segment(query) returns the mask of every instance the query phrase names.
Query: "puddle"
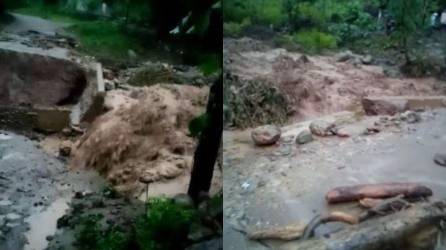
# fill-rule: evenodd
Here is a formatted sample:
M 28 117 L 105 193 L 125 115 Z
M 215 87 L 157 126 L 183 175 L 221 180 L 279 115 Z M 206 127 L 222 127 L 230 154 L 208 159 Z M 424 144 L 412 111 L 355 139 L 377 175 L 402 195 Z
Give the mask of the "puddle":
M 43 211 L 32 215 L 24 221 L 29 222 L 30 229 L 25 235 L 28 241 L 23 250 L 42 250 L 48 246 L 48 242 L 45 238 L 50 235 L 54 235 L 57 229 L 57 219 L 64 215 L 66 211 L 69 207 L 68 205 L 69 199 L 61 198 L 52 203 L 52 204 Z
M 0 140 L 9 140 L 13 137 L 11 136 L 6 134 L 0 133 Z

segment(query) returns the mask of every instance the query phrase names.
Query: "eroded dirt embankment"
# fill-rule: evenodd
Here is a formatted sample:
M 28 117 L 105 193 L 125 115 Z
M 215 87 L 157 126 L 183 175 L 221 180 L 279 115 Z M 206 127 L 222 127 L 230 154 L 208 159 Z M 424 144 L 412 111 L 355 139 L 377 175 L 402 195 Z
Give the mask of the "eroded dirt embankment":
M 84 70 L 76 64 L 69 61 L 45 56 L 18 52 L 0 49 L 0 105 L 20 105 L 25 106 L 44 105 L 49 106 L 56 105 L 75 104 L 82 93 L 87 84 Z
M 271 98 L 275 91 L 266 91 L 260 97 L 258 91 L 247 92 L 246 88 L 261 89 L 268 87 L 276 90 L 285 100 L 289 121 L 299 121 L 345 110 L 354 110 L 358 107 L 362 97 L 367 96 L 420 95 L 440 95 L 445 93 L 446 84 L 433 78 L 395 78 L 387 76 L 380 66 L 370 65 L 370 60 L 360 60 L 358 56 L 353 55 L 350 59 L 336 56 L 311 56 L 289 52 L 283 49 L 274 49 L 260 42 L 245 38 L 238 40 L 228 39 L 224 40 L 224 61 L 226 74 L 231 80 L 227 81 L 227 102 L 229 113 L 229 123 L 239 127 L 254 126 L 259 125 L 268 119 L 255 119 L 258 117 L 242 117 L 245 110 L 243 106 L 255 106 L 271 116 L 271 122 L 279 122 L 284 120 L 276 118 L 271 110 L 284 110 L 279 107 L 273 108 L 283 103 L 276 101 L 278 97 Z M 247 82 L 254 82 L 254 84 L 247 84 Z M 242 123 L 244 118 L 246 124 Z
M 16 130 L 27 130 L 31 129 L 48 130 L 60 130 L 69 125 L 69 118 L 71 106 L 77 103 L 87 85 L 87 78 L 84 69 L 80 66 L 70 61 L 47 56 L 25 53 L 2 49 L 0 49 L 0 127 Z
M 444 103 L 438 106 L 439 110 L 410 111 L 400 114 L 403 110 L 384 115 L 366 116 L 360 101 L 366 96 L 436 96 L 444 94 L 445 83 L 433 78 L 394 78 L 387 76 L 380 67 L 352 59 L 343 60 L 332 56 L 308 56 L 279 49 L 273 49 L 251 40 L 242 41 L 238 40 L 225 45 L 225 63 L 227 72 L 233 81 L 227 88 L 233 96 L 245 93 L 244 88 L 251 87 L 256 94 L 256 85 L 271 86 L 286 99 L 290 125 L 282 128 L 281 138 L 274 144 L 266 147 L 258 147 L 254 145 L 250 129 L 225 131 L 224 140 L 224 177 L 225 249 L 267 249 L 266 245 L 273 249 L 295 249 L 299 242 L 267 240 L 262 243 L 248 240 L 245 233 L 297 225 L 306 225 L 315 216 L 335 211 L 342 211 L 351 215 L 358 214 L 364 210 L 356 203 L 329 205 L 324 198 L 326 192 L 335 187 L 348 185 L 389 182 L 420 182 L 433 190 L 433 199 L 445 199 L 446 187 L 443 181 L 446 171 L 434 162 L 434 155 L 445 148 L 445 118 Z M 349 226 L 342 223 L 330 223 L 316 230 L 316 237 L 330 243 L 330 234 Z M 333 122 L 337 136 L 323 135 L 310 129 L 310 124 Z M 256 96 L 247 101 L 256 100 L 259 109 L 278 103 L 268 102 L 270 96 Z M 302 131 L 307 131 L 312 138 L 301 143 L 297 140 Z M 415 240 L 413 247 L 404 249 L 434 249 L 421 247 L 427 241 Z M 253 120 L 247 127 L 259 125 L 259 120 Z M 408 113 L 415 118 L 408 120 Z M 436 239 L 431 234 L 429 239 Z

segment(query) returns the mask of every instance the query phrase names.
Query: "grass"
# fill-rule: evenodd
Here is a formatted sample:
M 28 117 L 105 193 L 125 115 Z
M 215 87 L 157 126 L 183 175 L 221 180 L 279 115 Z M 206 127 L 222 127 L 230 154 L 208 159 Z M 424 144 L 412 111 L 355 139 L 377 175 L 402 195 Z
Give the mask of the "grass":
M 107 20 L 92 19 L 63 12 L 53 8 L 30 7 L 13 10 L 16 13 L 39 17 L 56 22 L 60 22 L 69 24 L 69 27 L 65 30 L 73 34 L 79 39 L 80 43 L 79 50 L 93 56 L 100 58 L 121 61 L 128 59 L 128 53 L 130 49 L 138 53 L 143 51 L 144 49 L 141 42 L 137 38 L 130 36 L 122 26 L 115 22 Z
M 48 7 L 41 7 L 36 6 L 32 7 L 28 7 L 16 9 L 12 12 L 16 13 L 26 15 L 39 17 L 56 22 L 61 22 L 71 24 L 73 24 L 81 21 L 80 19 L 76 18 L 56 10 L 56 8 Z
M 77 23 L 67 29 L 77 35 L 80 41 L 82 50 L 87 53 L 99 57 L 106 57 L 110 56 L 115 59 L 128 57 L 128 51 L 131 50 L 138 52 L 144 50 L 137 39 L 126 34 L 122 27 L 115 23 L 107 21 L 86 21 L 88 22 Z

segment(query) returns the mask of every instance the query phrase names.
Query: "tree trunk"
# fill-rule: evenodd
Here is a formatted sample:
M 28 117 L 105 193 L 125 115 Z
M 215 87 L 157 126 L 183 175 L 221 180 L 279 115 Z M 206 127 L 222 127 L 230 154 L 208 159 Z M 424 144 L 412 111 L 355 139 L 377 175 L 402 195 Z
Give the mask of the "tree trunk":
M 301 241 L 294 247 L 289 249 L 298 250 L 354 250 L 358 249 L 365 250 L 376 250 L 415 249 L 418 244 L 435 244 L 436 231 L 426 237 L 422 240 L 419 238 L 426 236 L 425 233 L 435 228 L 442 220 L 446 219 L 446 201 L 439 202 L 420 204 L 406 210 L 386 216 L 371 220 L 355 225 L 347 227 L 343 230 L 332 234 L 327 237 Z M 423 249 L 434 249 L 432 248 L 421 248 Z
M 204 130 L 202 131 L 194 157 L 194 161 L 188 193 L 195 202 L 198 202 L 200 193 L 208 193 L 210 188 L 213 175 L 214 168 L 218 154 L 220 144 L 223 130 L 223 116 L 222 112 L 223 108 L 223 84 L 221 76 L 220 79 L 214 82 L 210 90 L 209 98 L 207 106 L 207 113 L 209 118 L 208 123 Z
M 420 184 L 414 183 L 382 183 L 378 184 L 372 184 L 349 186 L 339 187 L 332 189 L 328 191 L 325 197 L 329 203 L 344 202 L 357 201 L 364 198 L 384 198 L 393 197 L 399 195 L 404 195 L 405 198 L 415 198 L 431 196 L 432 194 L 432 190 Z
M 0 0 L 0 16 L 4 14 L 6 10 L 5 3 L 5 1 L 4 0 Z

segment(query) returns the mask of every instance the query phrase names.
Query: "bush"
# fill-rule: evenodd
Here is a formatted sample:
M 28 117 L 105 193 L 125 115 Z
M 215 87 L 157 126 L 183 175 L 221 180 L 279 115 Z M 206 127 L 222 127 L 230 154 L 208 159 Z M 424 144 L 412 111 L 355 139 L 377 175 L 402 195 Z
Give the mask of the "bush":
M 224 2 L 223 9 L 224 19 L 226 22 L 230 22 L 241 23 L 247 18 L 251 20 L 253 24 L 268 25 L 279 25 L 285 21 L 286 17 L 285 13 L 282 7 L 282 1 L 275 1 L 253 0 L 228 0 Z
M 139 248 L 143 250 L 158 250 L 179 249 L 183 249 L 185 244 L 190 226 L 197 218 L 196 211 L 192 209 L 183 207 L 175 203 L 169 199 L 156 198 L 151 200 L 149 203 L 149 209 L 146 215 L 144 215 L 136 222 L 136 238 Z
M 301 31 L 293 35 L 293 41 L 301 45 L 303 49 L 307 52 L 312 53 L 320 52 L 325 49 L 332 49 L 337 47 L 336 38 L 330 34 L 329 34 L 314 30 L 308 31 Z
M 189 243 L 187 237 L 191 225 L 195 222 L 200 220 L 195 209 L 191 208 L 186 208 L 180 205 L 176 204 L 170 199 L 158 198 L 154 198 L 149 201 L 149 209 L 146 214 L 139 217 L 134 224 L 126 225 L 126 230 L 119 226 L 108 227 L 103 223 L 104 217 L 100 214 L 89 215 L 81 218 L 80 222 L 81 228 L 79 232 L 76 236 L 76 242 L 80 249 L 91 250 L 124 250 L 128 249 L 149 250 L 170 250 L 183 249 Z
M 256 7 L 256 15 L 257 16 L 251 17 L 255 19 L 256 23 L 264 25 L 272 25 L 276 26 L 281 24 L 285 19 L 286 17 L 283 12 L 282 7 L 281 1 L 260 1 L 255 5 Z
M 239 37 L 243 29 L 248 26 L 251 25 L 251 21 L 249 18 L 245 18 L 241 23 L 233 22 L 225 22 L 223 25 L 223 31 L 225 36 L 235 37 Z
M 273 41 L 274 41 L 275 46 L 286 49 L 287 51 L 294 52 L 299 51 L 301 48 L 294 40 L 292 35 L 286 34 L 284 35 L 280 35 L 275 37 Z

